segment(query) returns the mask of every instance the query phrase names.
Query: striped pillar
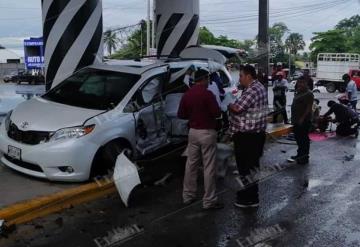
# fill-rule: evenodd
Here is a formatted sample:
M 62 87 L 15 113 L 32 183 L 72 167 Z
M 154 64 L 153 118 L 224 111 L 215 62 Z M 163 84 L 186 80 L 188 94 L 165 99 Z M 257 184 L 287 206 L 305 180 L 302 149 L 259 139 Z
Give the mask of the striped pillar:
M 156 39 L 158 55 L 165 56 L 177 56 L 187 47 L 193 45 L 197 45 L 199 33 L 199 0 L 156 0 L 156 7 L 155 11 L 156 17 Z
M 102 33 L 103 29 L 102 22 L 102 0 L 42 0 L 43 32 L 43 36 L 45 47 L 45 66 L 46 86 L 47 90 L 53 87 L 77 70 L 91 64 L 102 61 L 103 54 Z

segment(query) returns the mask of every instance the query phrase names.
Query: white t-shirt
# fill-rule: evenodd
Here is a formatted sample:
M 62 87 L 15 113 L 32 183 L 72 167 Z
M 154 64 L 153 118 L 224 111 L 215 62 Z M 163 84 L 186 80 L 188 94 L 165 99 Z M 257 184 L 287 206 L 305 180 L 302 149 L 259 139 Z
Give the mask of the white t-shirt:
M 216 83 L 214 82 L 210 83 L 209 82 L 208 89 L 208 90 L 212 92 L 214 95 L 219 106 L 221 105 L 220 94 L 220 92 Z
M 357 99 L 357 88 L 356 84 L 352 79 L 348 84 L 346 90 L 349 93 L 351 93 L 351 99 L 348 100 L 352 101 L 356 101 Z

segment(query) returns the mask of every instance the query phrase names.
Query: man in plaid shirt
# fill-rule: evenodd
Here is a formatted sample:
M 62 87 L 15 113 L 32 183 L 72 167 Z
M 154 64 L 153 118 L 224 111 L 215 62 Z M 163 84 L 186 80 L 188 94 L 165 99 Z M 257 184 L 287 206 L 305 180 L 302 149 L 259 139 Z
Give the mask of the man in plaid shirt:
M 268 106 L 267 91 L 263 85 L 256 79 L 256 72 L 254 67 L 247 65 L 240 70 L 240 84 L 245 88 L 240 98 L 233 104 L 229 105 L 230 119 L 230 130 L 234 144 L 236 161 L 240 176 L 238 180 L 241 187 L 237 194 L 237 198 L 234 206 L 242 208 L 253 207 L 257 207 L 259 203 L 258 192 L 258 185 L 252 175 L 255 172 L 259 171 L 259 162 L 262 155 L 266 137 L 265 132 L 267 123 L 266 119 Z

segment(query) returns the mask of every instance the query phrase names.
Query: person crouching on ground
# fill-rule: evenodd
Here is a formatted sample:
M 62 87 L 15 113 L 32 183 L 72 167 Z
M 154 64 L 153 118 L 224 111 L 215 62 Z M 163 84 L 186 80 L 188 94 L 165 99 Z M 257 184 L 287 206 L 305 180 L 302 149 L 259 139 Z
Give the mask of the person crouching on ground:
M 254 171 L 259 170 L 259 166 L 260 158 L 263 154 L 263 150 L 266 136 L 265 134 L 267 123 L 266 119 L 268 107 L 267 94 L 267 90 L 260 82 L 256 80 L 256 72 L 254 67 L 247 65 L 241 68 L 240 75 L 240 83 L 244 88 L 241 97 L 233 104 L 229 104 L 230 120 L 230 131 L 234 143 L 235 157 L 241 181 L 243 180 L 242 187 L 237 193 L 237 197 L 234 205 L 240 208 L 257 207 L 259 204 L 258 187 L 258 183 L 247 179 Z
M 293 126 L 293 130 L 296 142 L 298 146 L 297 155 L 290 158 L 287 162 L 296 162 L 299 164 L 308 164 L 309 162 L 310 143 L 309 134 L 311 126 L 312 114 L 312 109 L 314 100 L 314 96 L 312 92 L 308 88 L 307 82 L 304 77 L 300 77 L 297 82 L 297 91 L 294 97 L 291 109 L 292 114 L 291 117 L 291 122 Z
M 177 116 L 181 119 L 189 120 L 190 131 L 188 137 L 187 158 L 183 188 L 183 201 L 185 205 L 189 205 L 196 200 L 197 186 L 197 175 L 199 167 L 202 161 L 204 169 L 204 188 L 205 192 L 203 198 L 203 209 L 218 209 L 223 208 L 223 204 L 218 202 L 216 191 L 216 150 L 217 144 L 216 120 L 221 114 L 219 106 L 213 94 L 208 90 L 209 78 L 209 72 L 204 69 L 198 69 L 195 73 L 195 85 L 188 90 L 183 96 L 181 100 Z
M 357 139 L 358 135 L 358 129 L 359 119 L 357 113 L 351 109 L 341 104 L 337 103 L 334 101 L 329 101 L 328 103 L 328 107 L 330 108 L 328 112 L 324 114 L 323 118 L 326 118 L 333 114 L 335 115 L 335 119 L 333 121 L 334 123 L 338 123 L 338 125 L 336 129 L 336 134 L 340 136 L 347 136 L 354 135 Z

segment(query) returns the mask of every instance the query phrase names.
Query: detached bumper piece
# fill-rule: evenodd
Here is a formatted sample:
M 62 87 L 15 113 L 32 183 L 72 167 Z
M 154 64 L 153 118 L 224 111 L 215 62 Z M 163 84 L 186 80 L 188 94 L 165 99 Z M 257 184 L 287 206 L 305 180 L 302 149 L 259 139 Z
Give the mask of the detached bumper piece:
M 129 160 L 123 152 L 117 157 L 113 178 L 116 188 L 119 193 L 120 196 L 127 208 L 128 206 L 128 200 L 132 191 L 137 185 L 141 184 L 140 178 L 138 172 L 138 167 Z

